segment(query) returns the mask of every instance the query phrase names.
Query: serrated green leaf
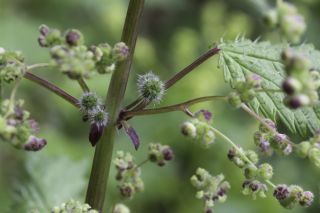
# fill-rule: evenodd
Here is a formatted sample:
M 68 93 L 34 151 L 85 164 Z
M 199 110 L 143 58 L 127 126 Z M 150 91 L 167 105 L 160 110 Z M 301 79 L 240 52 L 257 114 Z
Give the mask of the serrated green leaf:
M 288 46 L 280 44 L 276 45 L 273 45 L 267 42 L 253 42 L 249 40 L 238 40 L 233 42 L 225 42 L 220 44 L 219 47 L 221 49 L 220 54 L 219 66 L 223 68 L 225 80 L 233 87 L 236 80 L 245 80 L 245 76 L 251 74 L 258 74 L 262 79 L 262 88 L 265 90 L 280 90 L 282 82 L 285 76 L 284 65 L 282 64 L 281 55 L 282 50 Z M 296 110 L 292 110 L 286 107 L 283 103 L 284 94 L 279 92 L 260 92 L 255 99 L 248 104 L 251 109 L 260 114 L 275 121 L 275 120 L 280 119 L 292 133 L 298 133 L 303 137 L 320 129 L 320 107 L 306 107 Z M 299 52 L 305 55 L 309 58 L 312 63 L 312 68 L 320 71 L 320 52 L 314 49 L 314 47 L 310 45 L 303 45 L 295 48 Z

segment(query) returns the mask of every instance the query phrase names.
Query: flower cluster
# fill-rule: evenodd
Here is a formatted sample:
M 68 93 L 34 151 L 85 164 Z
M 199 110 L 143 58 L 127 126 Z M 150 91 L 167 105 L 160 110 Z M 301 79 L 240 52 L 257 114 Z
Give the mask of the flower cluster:
M 26 66 L 24 63 L 24 58 L 21 53 L 22 52 L 14 51 L 7 51 L 1 47 L 0 48 L 0 81 L 2 81 L 8 83 L 14 82 L 16 80 L 21 78 L 24 74 L 26 70 Z
M 284 62 L 286 71 L 288 76 L 283 82 L 282 86 L 283 90 L 287 95 L 285 102 L 288 107 L 295 109 L 305 106 L 309 105 L 313 105 L 318 102 L 319 97 L 318 94 L 318 90 L 320 86 L 320 75 L 318 71 L 310 71 L 310 61 L 302 55 L 295 52 L 291 49 L 285 49 L 282 54 L 282 58 Z
M 204 211 L 206 213 L 212 213 L 213 211 L 213 207 L 216 202 L 222 203 L 226 201 L 227 197 L 227 192 L 230 188 L 230 184 L 226 181 L 223 179 L 225 179 L 223 174 L 220 174 L 216 176 L 212 176 L 209 172 L 202 168 L 198 168 L 196 172 L 196 174 L 191 177 L 191 182 L 194 187 L 198 190 L 199 190 L 196 194 L 196 198 L 204 200 L 205 204 Z
M 143 75 L 139 75 L 137 82 L 138 90 L 140 94 L 145 100 L 149 101 L 153 101 L 157 102 L 157 103 L 161 101 L 164 95 L 165 91 L 165 86 L 158 76 L 151 72 L 146 73 L 148 74 Z
M 54 207 L 51 211 L 51 213 L 98 213 L 98 211 L 91 208 L 89 204 L 84 204 L 79 201 L 76 201 L 72 199 L 65 203 L 63 203 L 59 206 Z
M 304 141 L 296 145 L 295 149 L 294 150 L 297 155 L 302 158 L 309 158 L 312 163 L 316 166 L 320 168 L 320 132 L 316 132 L 315 136 L 308 140 L 309 141 Z
M 38 151 L 42 149 L 47 143 L 45 139 L 39 138 L 34 135 L 39 132 L 39 128 L 37 122 L 29 118 L 30 113 L 23 109 L 23 101 L 21 100 L 14 102 L 14 104 L 12 100 L 5 100 L 1 103 L 0 114 L 0 137 L 3 141 L 11 143 L 15 148 L 19 149 L 23 149 L 27 151 Z
M 166 161 L 170 161 L 173 159 L 174 155 L 173 151 L 169 146 L 158 143 L 154 144 L 155 143 L 150 143 L 149 146 L 149 160 L 156 163 L 160 166 L 164 166 L 166 163 Z
M 291 143 L 288 142 L 288 138 L 285 134 L 275 133 L 276 131 L 276 126 L 274 122 L 268 119 L 265 119 L 265 123 L 270 127 L 268 128 L 264 125 L 266 124 L 260 124 L 259 129 L 254 135 L 254 142 L 255 144 L 263 154 L 267 156 L 271 156 L 273 152 L 274 151 L 275 151 L 280 154 L 284 155 L 288 155 L 292 152 L 293 148 L 291 144 Z M 269 130 L 271 129 L 275 131 L 273 131 Z
M 279 184 L 275 189 L 273 193 L 273 195 L 279 202 L 284 208 L 290 209 L 294 208 L 298 204 L 303 207 L 310 207 L 314 199 L 314 196 L 312 192 L 308 191 L 304 191 L 301 187 L 296 185 L 292 185 L 288 186 L 284 184 Z
M 40 46 L 50 48 L 50 53 L 55 65 L 65 74 L 67 74 L 71 79 L 88 78 L 97 73 L 97 72 L 103 74 L 112 72 L 115 68 L 117 63 L 126 59 L 129 54 L 129 48 L 122 42 L 115 44 L 113 48 L 108 44 L 102 44 L 95 46 L 87 47 L 84 43 L 84 38 L 81 32 L 75 29 L 68 30 L 63 33 L 56 29 L 52 29 L 45 25 L 41 25 L 39 29 L 40 35 L 38 39 Z
M 290 42 L 294 43 L 298 43 L 300 40 L 306 29 L 306 24 L 303 16 L 300 14 L 295 6 L 289 3 L 285 2 L 282 2 L 278 4 L 276 9 L 273 9 L 269 11 L 265 14 L 264 20 L 267 26 L 271 28 L 279 28 L 283 36 Z
M 118 185 L 120 192 L 120 194 L 124 197 L 128 198 L 132 198 L 135 193 L 138 192 L 142 191 L 144 188 L 144 184 L 140 176 L 141 176 L 141 169 L 135 164 L 133 156 L 129 153 L 125 153 L 122 151 L 118 151 L 114 163 L 116 167 L 117 171 L 116 180 L 118 181 Z
M 251 74 L 246 76 L 246 80 L 244 81 L 240 81 L 240 80 L 235 83 L 234 86 L 235 91 L 231 92 L 228 97 L 229 103 L 235 107 L 240 107 L 241 103 L 244 102 L 248 102 L 252 100 L 256 97 L 257 90 L 261 89 L 261 77 L 255 74 Z
M 263 198 L 267 196 L 265 194 L 268 189 L 266 185 L 258 180 L 261 179 L 264 181 L 267 181 L 271 179 L 273 175 L 273 169 L 271 165 L 267 163 L 262 163 L 264 164 L 257 165 L 259 160 L 257 155 L 253 150 L 248 150 L 244 151 L 241 147 L 237 147 L 237 149 L 233 148 L 229 150 L 228 155 L 229 160 L 233 162 L 236 166 L 242 169 L 246 179 L 243 184 L 243 191 L 242 191 L 244 195 L 251 195 L 254 200 L 258 196 Z
M 107 125 L 108 121 L 108 114 L 105 109 L 105 108 L 102 104 L 101 99 L 95 94 L 97 93 L 89 92 L 85 92 L 81 97 L 79 100 L 79 105 L 82 112 L 85 118 L 89 120 L 91 124 L 91 128 L 89 138 L 90 141 L 93 146 L 97 143 L 101 136 L 103 132 L 104 127 Z
M 182 124 L 181 129 L 182 134 L 197 141 L 198 142 L 202 145 L 207 148 L 212 144 L 214 143 L 216 137 L 214 132 L 211 128 L 212 119 L 212 115 L 209 111 L 205 110 L 201 110 L 197 112 L 191 120 L 187 121 Z
M 115 205 L 113 209 L 112 213 L 130 213 L 130 209 L 128 207 L 121 203 L 119 203 Z

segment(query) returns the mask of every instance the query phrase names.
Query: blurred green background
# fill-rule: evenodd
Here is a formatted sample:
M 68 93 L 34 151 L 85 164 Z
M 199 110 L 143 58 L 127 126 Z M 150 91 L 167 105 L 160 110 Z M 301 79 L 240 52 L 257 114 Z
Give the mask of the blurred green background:
M 0 213 L 23 213 L 32 208 L 44 209 L 56 205 L 71 198 L 83 200 L 84 198 L 94 150 L 87 141 L 89 126 L 82 122 L 80 112 L 54 95 L 30 82 L 24 81 L 19 90 L 19 97 L 25 99 L 26 107 L 41 126 L 41 136 L 48 140 L 47 148 L 37 153 L 27 153 L 13 149 L 8 144 L 0 143 Z M 129 103 L 137 97 L 135 82 L 137 75 L 151 70 L 165 80 L 189 63 L 222 37 L 233 40 L 238 34 L 254 39 L 260 36 L 262 40 L 280 41 L 276 32 L 270 32 L 265 28 L 260 20 L 265 1 L 255 0 L 147 0 L 132 70 L 124 104 Z M 205 149 L 181 136 L 179 127 L 186 118 L 181 112 L 134 118 L 130 122 L 138 132 L 142 141 L 141 147 L 137 153 L 122 130 L 117 135 L 115 150 L 126 150 L 132 152 L 138 163 L 146 158 L 148 143 L 158 142 L 172 146 L 175 152 L 175 160 L 163 168 L 149 163 L 142 167 L 142 176 L 145 182 L 145 191 L 136 195 L 132 200 L 123 201 L 135 213 L 153 212 L 158 213 L 187 213 L 202 212 L 202 201 L 195 199 L 196 190 L 191 186 L 189 179 L 198 166 L 205 168 L 213 174 L 223 173 L 232 186 L 227 203 L 215 206 L 216 212 L 274 213 L 287 212 L 273 198 L 270 191 L 268 198 L 254 200 L 241 194 L 242 173 L 226 157 L 228 146 L 218 139 L 210 149 Z M 49 61 L 49 53 L 37 45 L 38 26 L 44 23 L 52 27 L 63 29 L 77 28 L 85 34 L 87 44 L 97 44 L 106 41 L 113 44 L 119 40 L 129 0 L 0 0 L 0 46 L 12 50 L 22 50 L 29 64 Z M 172 104 L 201 96 L 227 94 L 230 89 L 223 81 L 222 71 L 217 68 L 217 58 L 209 60 L 168 91 L 161 105 Z M 290 212 L 320 212 L 319 202 L 320 172 L 308 162 L 292 157 L 283 157 L 275 156 L 270 159 L 263 159 L 273 164 L 275 170 L 274 183 L 300 184 L 305 189 L 315 191 L 316 201 L 310 209 L 298 208 Z M 243 147 L 255 149 L 252 136 L 259 124 L 240 110 L 236 110 L 224 103 L 215 102 L 196 105 L 192 110 L 207 108 L 214 113 L 214 125 Z M 316 47 L 320 47 L 319 28 L 320 0 L 296 0 L 295 2 L 308 21 L 308 31 L 305 37 L 306 42 L 314 43 Z M 36 70 L 35 73 L 55 83 L 76 97 L 82 95 L 78 85 L 55 70 Z M 110 76 L 98 76 L 89 81 L 89 86 L 101 96 L 105 95 Z M 108 206 L 121 201 L 116 187 L 114 167 L 109 181 Z

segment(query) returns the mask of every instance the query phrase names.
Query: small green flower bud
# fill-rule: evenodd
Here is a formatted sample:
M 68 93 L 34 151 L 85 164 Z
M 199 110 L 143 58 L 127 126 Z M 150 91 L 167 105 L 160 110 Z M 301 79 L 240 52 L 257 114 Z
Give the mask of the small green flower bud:
M 130 209 L 126 206 L 123 204 L 120 203 L 116 204 L 112 212 L 113 213 L 130 213 Z
M 244 175 L 246 178 L 247 179 L 252 179 L 256 177 L 257 176 L 258 168 L 257 170 L 256 166 L 252 165 L 249 165 L 245 167 L 244 171 Z
M 91 124 L 95 124 L 94 123 L 102 127 L 105 127 L 107 125 L 109 116 L 108 117 L 108 113 L 104 110 L 100 108 L 98 108 L 96 109 L 90 113 L 90 117 L 89 119 L 91 123 Z
M 258 170 L 259 174 L 259 176 L 265 180 L 270 180 L 272 178 L 273 174 L 273 169 L 271 165 L 267 163 L 262 164 L 260 165 Z
M 228 97 L 228 102 L 233 106 L 237 108 L 241 106 L 242 102 L 240 95 L 236 92 L 231 92 Z
M 306 28 L 306 24 L 303 16 L 302 16 L 298 14 L 296 15 L 288 15 L 283 17 L 281 21 L 281 29 L 284 34 L 288 40 L 288 41 L 293 43 L 297 43 L 299 42 L 302 35 L 305 32 Z
M 245 154 L 250 161 L 254 164 L 258 163 L 259 159 L 258 155 L 257 154 L 257 153 L 252 150 L 248 150 L 244 152 L 246 153 Z
M 102 59 L 103 53 L 101 49 L 99 47 L 95 46 L 91 46 L 89 49 L 93 54 L 94 55 L 94 59 L 97 61 L 100 61 Z
M 308 156 L 310 160 L 313 164 L 319 168 L 320 168 L 320 149 L 318 147 L 314 147 L 309 149 Z
M 260 198 L 265 198 L 266 196 L 266 194 L 265 194 L 268 190 L 267 186 L 264 184 L 256 180 L 245 180 L 242 186 L 243 188 L 242 193 L 245 195 L 251 195 L 253 200 L 255 200 L 257 196 L 262 197 Z
M 181 127 L 181 133 L 184 135 L 188 137 L 195 138 L 196 136 L 196 128 L 194 124 L 188 121 L 186 122 L 184 122 Z
M 112 54 L 113 58 L 117 61 L 122 61 L 126 60 L 129 55 L 129 49 L 127 45 L 123 42 L 119 42 L 118 44 L 117 42 L 112 50 Z
M 311 145 L 309 141 L 304 141 L 300 143 L 295 146 L 295 152 L 298 156 L 302 158 L 306 158 L 308 155 L 309 151 L 311 147 Z
M 266 12 L 263 17 L 263 21 L 266 26 L 270 28 L 275 28 L 278 24 L 278 15 L 277 10 L 273 9 L 268 11 L 267 10 L 267 14 Z
M 149 101 L 151 101 L 160 102 L 165 92 L 165 87 L 164 83 L 160 80 L 160 78 L 151 72 L 148 73 L 144 75 L 140 75 L 137 82 L 138 90 L 141 96 L 145 99 Z

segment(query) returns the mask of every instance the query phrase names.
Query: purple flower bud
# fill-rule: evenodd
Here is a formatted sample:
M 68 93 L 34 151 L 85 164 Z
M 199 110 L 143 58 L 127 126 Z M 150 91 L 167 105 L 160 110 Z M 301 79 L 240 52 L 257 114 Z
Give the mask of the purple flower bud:
M 138 150 L 138 149 L 140 145 L 140 139 L 137 133 L 134 128 L 130 126 L 128 127 L 124 126 L 125 131 L 130 138 L 135 149 Z
M 37 40 L 40 46 L 43 47 L 48 47 L 47 42 L 45 37 L 40 35 Z
M 39 124 L 34 120 L 29 120 L 29 125 L 30 127 L 33 131 L 33 133 L 38 133 L 40 130 Z
M 293 149 L 291 144 L 287 144 L 287 146 L 283 149 L 283 153 L 284 155 L 288 155 L 292 153 Z
M 37 151 L 41 150 L 45 145 L 46 147 L 47 141 L 45 139 L 34 137 L 36 136 L 30 136 L 27 142 L 24 146 L 24 149 L 27 151 Z
M 298 109 L 299 108 L 307 105 L 310 104 L 310 98 L 308 96 L 301 94 L 302 95 L 293 96 L 288 98 L 287 100 L 287 104 L 290 108 L 294 109 Z
M 290 193 L 288 189 L 288 186 L 283 184 L 282 185 L 278 185 L 274 191 L 273 195 L 276 199 L 280 201 L 285 199 L 289 197 Z
M 169 161 L 173 159 L 174 155 L 173 150 L 169 147 L 168 147 L 162 150 L 162 152 L 163 156 L 166 161 Z
M 162 167 L 163 165 L 164 167 L 165 163 L 164 161 L 160 161 L 156 164 L 158 164 L 158 166 Z
M 65 37 L 66 43 L 72 46 L 75 46 L 81 44 L 83 41 L 83 37 L 81 33 L 79 32 L 81 31 L 75 30 L 71 30 L 69 31 L 68 31 Z
M 44 25 L 42 25 L 39 27 L 39 31 L 42 36 L 47 36 L 48 35 L 50 30 L 48 26 Z
M 120 187 L 120 192 L 122 196 L 127 197 L 131 197 L 134 191 L 133 187 L 129 185 L 125 185 L 125 186 Z
M 234 149 L 230 149 L 227 156 L 228 156 L 228 159 L 231 160 L 236 156 L 236 151 Z
M 304 207 L 308 207 L 312 205 L 314 198 L 314 197 L 313 193 L 309 191 L 304 191 L 306 192 L 303 192 L 300 198 L 299 203 L 300 205 Z
M 206 121 L 209 121 L 207 122 L 211 121 L 212 117 L 212 113 L 210 111 L 202 109 L 202 110 L 199 111 L 199 113 L 201 113 Z
M 99 125 L 95 123 L 91 124 L 91 126 L 89 136 L 89 140 L 92 146 L 95 146 L 101 137 L 103 133 L 104 127 L 104 126 Z

